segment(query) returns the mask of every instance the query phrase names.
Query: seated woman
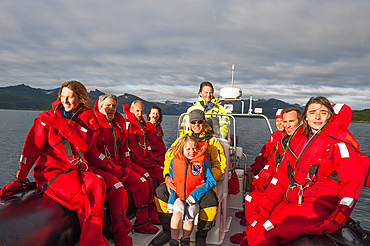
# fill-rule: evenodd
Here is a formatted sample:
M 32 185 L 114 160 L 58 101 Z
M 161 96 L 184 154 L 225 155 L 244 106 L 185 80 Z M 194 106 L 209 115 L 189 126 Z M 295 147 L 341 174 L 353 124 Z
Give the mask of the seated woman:
M 158 159 L 158 163 L 162 168 L 164 165 L 164 163 L 166 151 L 165 142 L 164 144 L 163 138 L 164 134 L 161 125 L 163 118 L 162 111 L 160 110 L 162 109 L 157 106 L 152 106 L 148 112 L 147 115 L 147 119 L 146 123 L 148 130 L 148 137 L 152 153 L 153 156 Z M 163 177 L 157 182 L 160 184 L 164 181 Z
M 369 165 L 369 161 L 361 157 L 358 143 L 348 129 L 348 117 L 334 115 L 334 110 L 329 101 L 323 97 L 312 97 L 307 103 L 302 117 L 303 123 L 292 136 L 287 146 L 287 150 L 279 168 L 265 191 L 259 205 L 252 212 L 251 224 L 245 229 L 246 237 L 242 240 L 241 245 L 274 245 L 283 244 L 305 234 L 318 234 L 331 233 L 342 227 L 349 217 L 359 197 Z M 355 174 L 357 179 L 352 179 Z
M 93 112 L 89 107 L 89 101 L 86 88 L 78 81 L 64 82 L 59 91 L 57 101 L 52 104 L 52 109 L 46 112 L 41 112 L 34 122 L 26 138 L 20 160 L 20 165 L 14 180 L 3 187 L 0 192 L 0 196 L 10 195 L 24 184 L 29 171 L 36 162 L 33 172 L 37 187 L 54 200 L 72 210 L 77 210 L 77 215 L 80 223 L 81 231 L 79 245 L 110 245 L 102 234 L 103 220 L 103 211 L 106 189 L 106 185 L 103 178 L 91 171 L 89 165 L 85 161 L 85 155 L 93 149 L 98 132 L 98 124 Z
M 195 216 L 199 213 L 199 201 L 205 194 L 207 192 L 216 186 L 216 182 L 211 171 L 211 169 L 207 161 L 207 157 L 205 153 L 207 149 L 208 143 L 201 143 L 202 148 L 199 148 L 199 144 L 197 140 L 194 136 L 184 135 L 179 141 L 173 150 L 174 157 L 171 162 L 169 169 L 170 175 L 173 179 L 176 190 L 171 189 L 167 207 L 167 213 L 173 213 L 171 221 L 171 236 L 170 245 L 175 246 L 179 245 L 178 239 L 184 215 L 185 215 L 185 219 L 183 227 L 183 236 L 181 239 L 181 245 L 190 245 L 190 236 L 193 229 Z

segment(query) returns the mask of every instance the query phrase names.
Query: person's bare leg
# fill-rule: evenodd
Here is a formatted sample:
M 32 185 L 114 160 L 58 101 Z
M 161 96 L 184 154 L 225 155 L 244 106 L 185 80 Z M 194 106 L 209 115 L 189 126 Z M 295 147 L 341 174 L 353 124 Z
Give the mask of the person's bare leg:
M 192 232 L 194 225 L 193 221 L 185 220 L 183 226 L 183 238 L 190 238 L 190 236 Z
M 181 229 L 183 214 L 183 213 L 176 211 L 175 211 L 172 216 L 171 223 L 171 239 L 173 239 L 178 240 L 178 239 Z

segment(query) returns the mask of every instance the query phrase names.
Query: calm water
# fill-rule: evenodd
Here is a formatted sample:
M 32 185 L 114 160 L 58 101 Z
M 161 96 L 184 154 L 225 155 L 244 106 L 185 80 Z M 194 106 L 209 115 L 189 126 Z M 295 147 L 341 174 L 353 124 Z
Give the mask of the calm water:
M 34 120 L 37 116 L 39 112 L 35 111 L 5 110 L 0 110 L 0 164 L 1 168 L 0 177 L 0 186 L 2 186 L 14 178 L 15 173 L 18 168 L 20 156 L 26 135 Z M 267 126 L 263 119 L 246 119 L 237 119 L 237 126 L 238 146 L 241 146 L 248 157 L 247 164 L 251 165 L 263 145 L 270 136 Z M 364 188 L 362 192 L 359 200 L 351 216 L 356 220 L 361 222 L 362 226 L 369 231 L 370 228 L 370 217 L 364 216 L 369 212 L 370 196 L 370 188 Z M 370 154 L 370 124 L 366 123 L 351 123 L 350 130 L 360 144 L 360 150 L 366 154 Z M 164 138 L 167 149 L 176 138 L 176 128 L 178 120 L 178 116 L 165 116 L 162 125 L 165 133 Z M 274 121 L 272 119 L 270 123 L 275 131 Z M 33 181 L 31 173 L 28 178 Z

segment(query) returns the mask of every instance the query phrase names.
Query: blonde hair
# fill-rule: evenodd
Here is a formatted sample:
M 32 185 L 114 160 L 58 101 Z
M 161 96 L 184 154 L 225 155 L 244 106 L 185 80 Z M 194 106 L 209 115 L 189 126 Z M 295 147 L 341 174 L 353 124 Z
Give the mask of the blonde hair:
M 180 138 L 175 148 L 174 153 L 173 151 L 174 156 L 181 155 L 179 156 L 185 157 L 184 154 L 184 149 L 187 142 L 190 141 L 194 143 L 196 147 L 197 151 L 199 151 L 199 144 L 197 140 L 194 136 L 186 135 L 184 135 L 184 136 Z
M 65 89 L 65 87 L 73 91 L 78 97 L 80 101 L 80 106 L 81 104 L 83 108 L 91 108 L 92 103 L 91 99 L 87 96 L 87 91 L 85 87 L 81 82 L 75 80 L 71 80 L 73 81 L 64 82 L 59 90 L 57 101 L 61 101 L 61 94 L 64 87 Z

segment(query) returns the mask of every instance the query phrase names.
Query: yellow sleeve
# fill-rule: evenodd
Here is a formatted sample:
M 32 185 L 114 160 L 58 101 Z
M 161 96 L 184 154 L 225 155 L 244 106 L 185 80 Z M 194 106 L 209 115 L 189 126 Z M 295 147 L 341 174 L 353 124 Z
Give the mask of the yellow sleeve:
M 226 157 L 224 151 L 223 145 L 214 137 L 210 139 L 209 144 L 208 150 L 209 154 L 211 157 L 211 169 L 214 177 L 216 181 L 220 178 L 222 177 L 225 172 L 226 166 L 227 165 L 226 161 Z
M 168 150 L 165 155 L 164 167 L 163 174 L 164 179 L 168 173 L 169 175 L 169 169 L 171 161 L 173 158 L 172 147 L 177 145 L 178 139 L 175 140 L 175 141 Z

